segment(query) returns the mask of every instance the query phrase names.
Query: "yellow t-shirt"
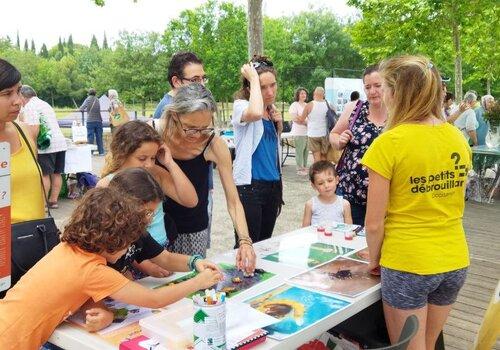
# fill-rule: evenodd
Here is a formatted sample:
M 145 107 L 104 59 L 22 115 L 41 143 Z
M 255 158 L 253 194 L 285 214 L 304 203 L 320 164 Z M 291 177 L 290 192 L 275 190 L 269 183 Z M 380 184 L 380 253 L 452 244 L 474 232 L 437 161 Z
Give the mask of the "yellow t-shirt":
M 390 181 L 390 192 L 387 213 L 385 220 L 385 234 L 382 247 L 380 264 L 384 267 L 423 275 L 441 273 L 463 268 L 469 265 L 468 249 L 462 222 L 467 171 L 471 168 L 471 150 L 460 131 L 446 122 L 436 126 L 417 124 L 406 124 L 398 126 L 380 135 L 369 148 L 362 159 L 361 163 Z
M 44 218 L 45 216 L 45 203 L 42 185 L 39 173 L 37 169 L 38 165 L 33 158 L 23 138 L 18 131 L 18 135 L 21 146 L 15 153 L 11 154 L 11 223 L 15 223 Z M 29 133 L 23 128 L 24 133 L 30 141 Z M 33 150 L 37 148 L 32 142 L 30 145 Z
M 105 258 L 95 253 L 89 253 L 69 244 L 62 242 L 53 249 L 22 277 L 20 281 L 9 291 L 4 299 L 0 301 L 0 349 L 5 350 L 13 349 L 36 350 L 48 339 L 54 330 L 65 318 L 74 313 L 90 298 L 96 302 L 116 292 L 131 281 L 107 265 Z

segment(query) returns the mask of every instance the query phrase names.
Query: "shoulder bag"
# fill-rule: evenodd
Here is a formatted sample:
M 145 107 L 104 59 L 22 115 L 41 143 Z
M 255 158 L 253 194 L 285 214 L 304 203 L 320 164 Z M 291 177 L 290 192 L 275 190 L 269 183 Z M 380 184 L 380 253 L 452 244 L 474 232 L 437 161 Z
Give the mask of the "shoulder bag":
M 55 246 L 60 242 L 60 232 L 55 224 L 53 217 L 51 215 L 49 208 L 48 213 L 49 217 L 17 223 L 11 225 L 11 260 L 12 264 L 11 279 L 11 287 L 32 267 Z M 47 196 L 43 184 L 42 175 L 36 159 L 35 155 L 27 138 L 20 126 L 14 122 L 14 124 L 27 146 L 30 152 L 38 170 L 45 200 L 47 204 Z
M 360 100 L 358 100 L 355 112 L 349 123 L 348 128 L 351 131 L 353 127 L 360 114 L 361 108 L 363 106 L 363 102 Z M 346 150 L 347 148 L 347 144 L 346 146 L 343 150 L 342 154 L 336 166 L 337 175 L 341 171 L 344 166 Z

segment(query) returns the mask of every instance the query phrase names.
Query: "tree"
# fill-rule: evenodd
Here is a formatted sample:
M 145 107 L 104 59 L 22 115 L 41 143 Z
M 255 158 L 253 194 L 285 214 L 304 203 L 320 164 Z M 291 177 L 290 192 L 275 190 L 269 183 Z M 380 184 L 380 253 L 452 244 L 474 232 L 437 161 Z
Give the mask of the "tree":
M 36 53 L 36 50 L 34 41 L 32 38 L 31 43 L 31 52 Z
M 95 35 L 93 35 L 91 40 L 90 47 L 91 48 L 95 48 L 93 49 L 99 50 L 99 46 Z
M 493 0 L 478 0 L 469 2 L 450 0 L 348 0 L 348 4 L 355 6 L 362 11 L 363 18 L 354 24 L 350 30 L 355 46 L 368 61 L 377 61 L 393 55 L 405 53 L 428 55 L 442 72 L 449 73 L 454 71 L 455 81 L 455 94 L 460 101 L 462 94 L 462 84 L 463 58 L 470 58 L 472 49 L 477 46 L 477 39 L 473 32 L 480 31 L 490 37 L 492 33 L 498 33 L 498 3 Z M 485 60 L 477 60 L 483 64 Z
M 248 53 L 250 59 L 255 55 L 262 55 L 264 51 L 263 29 L 262 20 L 262 0 L 247 0 L 248 6 L 248 25 L 247 29 L 248 43 Z
M 19 33 L 17 30 L 16 41 L 16 46 L 19 51 L 21 47 L 20 46 L 20 42 Z
M 74 53 L 74 45 L 72 37 L 72 34 L 70 34 L 68 38 L 67 46 L 69 54 L 73 55 Z
M 64 53 L 64 46 L 62 42 L 61 37 L 59 37 L 58 44 L 58 51 L 60 52 L 61 56 L 61 58 Z
M 29 40 L 25 39 L 24 47 L 24 51 L 26 52 L 30 50 L 29 49 L 28 41 Z
M 48 52 L 47 48 L 45 43 L 43 43 L 42 47 L 41 47 L 39 55 L 44 58 L 48 58 L 49 55 Z
M 103 41 L 102 48 L 105 50 L 109 49 L 108 43 L 107 40 L 106 34 L 104 31 Z
M 145 113 L 146 103 L 152 96 L 160 96 L 164 92 L 165 76 L 157 73 L 165 69 L 167 59 L 165 54 L 161 49 L 159 37 L 158 33 L 149 33 L 141 34 L 122 32 L 119 39 L 116 43 L 116 48 L 112 57 L 103 65 L 97 70 L 96 81 L 103 80 L 105 76 L 112 77 L 108 82 L 108 88 L 112 86 L 120 92 L 124 98 L 136 97 L 141 102 L 143 116 Z M 104 51 L 99 52 L 106 57 Z
M 168 57 L 179 50 L 189 50 L 194 52 L 205 62 L 205 69 L 209 78 L 208 86 L 216 98 L 221 101 L 232 99 L 232 95 L 239 87 L 239 71 L 242 64 L 247 60 L 246 33 L 246 16 L 244 8 L 230 3 L 218 3 L 214 1 L 210 1 L 195 9 L 182 11 L 178 19 L 171 20 L 161 40 Z M 166 71 L 166 66 L 162 69 Z

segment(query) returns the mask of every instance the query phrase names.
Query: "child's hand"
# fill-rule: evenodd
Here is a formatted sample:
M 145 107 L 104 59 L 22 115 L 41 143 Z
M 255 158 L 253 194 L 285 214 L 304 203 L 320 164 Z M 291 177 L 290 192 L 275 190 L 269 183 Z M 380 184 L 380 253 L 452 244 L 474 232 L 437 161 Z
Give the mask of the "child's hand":
M 142 272 L 150 276 L 157 278 L 162 278 L 167 277 L 173 274 L 174 273 L 164 269 L 158 265 L 148 260 L 145 260 L 139 264 L 134 264 L 134 266 Z
M 159 149 L 156 157 L 159 162 L 168 169 L 170 169 L 170 167 L 174 162 L 173 158 L 172 157 L 170 149 L 164 144 L 162 144 Z
M 85 325 L 86 329 L 90 332 L 95 332 L 100 330 L 110 325 L 113 321 L 114 315 L 111 311 L 100 308 L 94 308 L 86 310 Z
M 223 279 L 223 275 L 217 270 L 209 269 L 211 268 L 206 268 L 206 269 L 200 272 L 195 278 L 199 284 L 199 289 L 204 289 L 209 288 L 213 286 Z
M 195 263 L 195 267 L 196 271 L 201 272 L 207 269 L 209 269 L 220 272 L 221 274 L 221 271 L 217 265 L 207 260 L 203 259 L 199 260 L 198 259 Z

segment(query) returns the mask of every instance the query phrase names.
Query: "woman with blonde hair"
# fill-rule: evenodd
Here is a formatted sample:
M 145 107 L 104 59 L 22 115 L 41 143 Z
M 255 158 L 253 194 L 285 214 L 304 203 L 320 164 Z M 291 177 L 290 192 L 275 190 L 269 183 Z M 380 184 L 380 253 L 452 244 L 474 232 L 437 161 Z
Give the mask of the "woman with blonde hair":
M 471 150 L 459 130 L 443 120 L 441 79 L 437 69 L 427 58 L 418 56 L 401 56 L 384 61 L 380 67 L 383 83 L 383 98 L 389 114 L 385 130 L 371 145 L 362 159 L 362 164 L 368 168 L 369 178 L 366 222 L 366 233 L 370 258 L 369 270 L 381 266 L 382 296 L 386 321 L 391 341 L 396 343 L 407 317 L 412 314 L 418 317 L 419 329 L 408 349 L 433 349 L 459 291 L 464 283 L 469 262 L 468 250 L 462 221 L 467 170 L 471 168 Z

